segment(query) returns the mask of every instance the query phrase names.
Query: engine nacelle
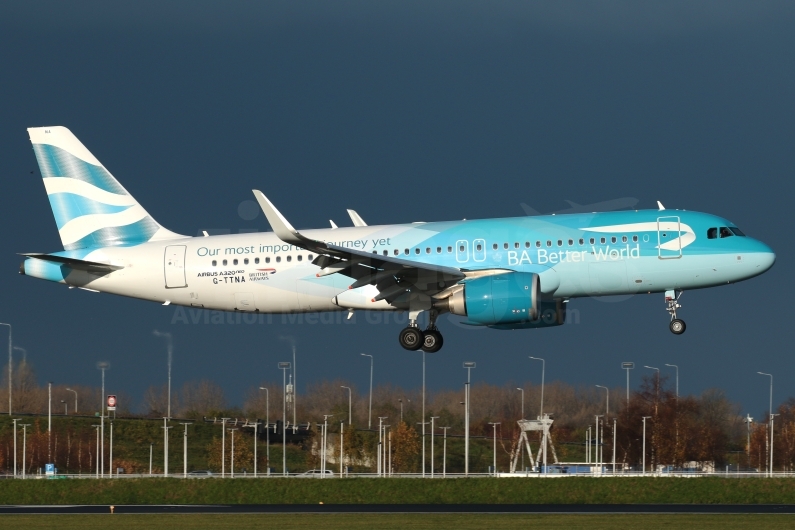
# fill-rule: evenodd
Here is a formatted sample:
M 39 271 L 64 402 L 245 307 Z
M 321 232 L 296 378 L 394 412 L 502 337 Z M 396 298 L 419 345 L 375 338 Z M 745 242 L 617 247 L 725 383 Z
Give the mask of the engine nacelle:
M 567 309 L 568 303 L 562 302 L 564 301 L 559 299 L 551 301 L 539 301 L 538 306 L 538 318 L 534 321 L 512 324 L 506 324 L 490 325 L 489 327 L 495 329 L 508 330 L 541 328 L 559 326 L 565 324 L 567 316 Z
M 539 292 L 539 276 L 534 273 L 513 272 L 472 279 L 463 283 L 463 288 L 444 301 L 445 308 L 454 314 L 468 317 L 470 323 L 484 325 L 508 325 L 526 323 L 536 320 L 538 316 Z

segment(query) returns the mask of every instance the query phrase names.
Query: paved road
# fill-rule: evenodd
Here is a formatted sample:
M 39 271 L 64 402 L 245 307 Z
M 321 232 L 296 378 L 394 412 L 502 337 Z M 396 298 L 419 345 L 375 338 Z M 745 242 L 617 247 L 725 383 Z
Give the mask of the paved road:
M 520 513 L 601 514 L 678 514 L 704 513 L 709 514 L 795 514 L 795 505 L 705 505 L 683 504 L 655 504 L 611 505 L 599 504 L 585 505 L 521 504 L 458 505 L 378 504 L 338 504 L 282 505 L 118 505 L 114 507 L 114 513 L 139 514 L 156 514 L 221 513 L 225 514 L 246 513 Z M 110 512 L 110 505 L 95 505 L 29 506 L 0 506 L 0 515 L 7 514 L 98 514 Z

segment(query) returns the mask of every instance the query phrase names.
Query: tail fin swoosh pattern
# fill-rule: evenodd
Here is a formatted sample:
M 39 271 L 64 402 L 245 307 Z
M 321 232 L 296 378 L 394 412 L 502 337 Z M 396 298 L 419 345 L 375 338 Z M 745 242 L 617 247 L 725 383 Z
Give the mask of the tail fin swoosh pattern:
M 69 130 L 63 127 L 43 127 L 28 129 L 59 233 L 65 250 L 114 246 L 130 246 L 153 240 L 179 238 L 184 237 L 164 229 L 146 211 L 79 141 Z

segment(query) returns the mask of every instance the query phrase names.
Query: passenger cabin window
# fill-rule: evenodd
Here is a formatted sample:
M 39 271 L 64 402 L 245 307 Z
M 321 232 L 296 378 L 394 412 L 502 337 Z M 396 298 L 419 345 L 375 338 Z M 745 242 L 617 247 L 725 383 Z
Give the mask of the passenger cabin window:
M 244 265 L 248 265 L 249 264 L 249 260 L 250 259 L 246 258 L 244 260 Z
M 226 259 L 225 258 L 222 262 L 223 267 L 224 266 L 227 266 L 227 262 L 228 263 Z
M 388 251 L 386 250 L 384 250 L 383 253 L 384 256 L 387 256 L 388 255 Z
M 602 237 L 601 239 L 600 237 L 600 242 L 601 244 L 605 244 L 606 242 L 606 238 Z
M 255 264 L 259 264 L 260 262 L 260 258 L 258 257 L 256 257 L 254 261 Z
M 415 254 L 418 255 L 420 254 L 420 250 L 419 248 L 415 248 Z
M 568 246 L 573 246 L 574 243 L 572 239 L 569 239 L 568 242 Z
M 617 242 L 617 238 L 615 236 L 611 237 L 611 243 L 616 243 Z
M 291 262 L 292 261 L 292 257 L 288 255 L 286 259 L 287 262 Z
M 531 247 L 531 243 L 529 241 L 525 242 L 525 248 L 530 248 Z
M 638 240 L 638 236 L 637 235 L 633 235 L 632 237 L 632 241 L 635 242 L 639 241 Z
M 459 252 L 466 252 L 466 247 L 464 245 L 460 245 L 459 248 Z
M 430 247 L 426 247 L 426 254 L 430 254 L 431 253 L 431 249 Z
M 476 246 L 476 250 L 479 251 L 483 250 L 482 249 L 482 245 L 481 244 L 477 244 Z
M 215 260 L 212 261 L 212 265 L 213 267 L 217 266 L 217 261 Z
M 281 262 L 281 257 L 277 256 L 276 258 L 276 262 L 279 263 Z
M 271 262 L 271 258 L 270 257 L 266 257 L 265 259 L 265 263 L 269 263 Z
M 561 240 L 557 240 L 557 246 L 560 247 L 563 245 L 563 241 Z
M 518 249 L 520 248 L 520 244 L 519 242 L 515 242 L 514 244 L 514 248 Z
M 309 261 L 312 261 L 313 257 L 310 253 L 307 257 L 308 262 Z
M 238 259 L 234 259 L 233 261 L 233 265 L 238 265 Z
M 590 244 L 594 244 L 595 242 L 595 238 L 590 238 L 589 241 Z
M 536 247 L 539 248 L 541 247 L 541 241 L 536 241 L 535 244 Z
M 409 255 L 410 254 L 410 250 L 408 248 L 404 249 L 404 255 Z
M 298 255 L 297 257 L 297 261 L 299 261 L 299 262 L 303 260 L 301 259 L 303 259 L 301 255 Z M 376 251 L 375 253 L 377 253 Z
M 627 244 L 628 240 L 627 236 L 622 236 L 622 242 Z
M 721 238 L 731 237 L 734 235 L 732 231 L 727 227 L 720 227 L 719 231 L 720 237 Z
M 398 249 L 394 249 L 394 254 L 395 256 L 399 255 L 399 251 Z
M 509 248 L 509 244 L 507 242 L 503 244 L 503 248 L 507 250 Z
M 494 243 L 493 246 L 493 250 L 498 250 L 498 244 Z
M 442 252 L 442 247 L 437 247 L 436 249 L 436 253 L 439 254 L 443 253 Z
M 584 239 L 582 238 L 580 238 L 578 242 L 580 246 L 584 245 Z
M 452 253 L 452 246 L 448 246 L 447 248 L 447 252 L 450 253 Z

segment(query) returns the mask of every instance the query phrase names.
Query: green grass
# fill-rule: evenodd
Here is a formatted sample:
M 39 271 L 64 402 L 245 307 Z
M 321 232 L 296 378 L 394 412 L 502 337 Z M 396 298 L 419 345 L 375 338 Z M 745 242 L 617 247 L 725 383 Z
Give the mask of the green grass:
M 554 479 L 486 478 L 431 480 L 398 478 L 390 479 L 357 478 L 345 479 L 212 479 L 190 480 L 156 478 L 108 480 L 80 479 L 56 480 L 0 480 L 0 497 L 4 504 L 315 504 L 364 504 L 375 503 L 398 504 L 499 504 L 503 503 L 596 504 L 674 503 L 695 504 L 795 504 L 795 482 L 791 479 L 660 478 L 594 478 L 579 477 Z
M 642 527 L 646 530 L 680 528 L 744 529 L 754 527 L 775 528 L 792 528 L 793 516 L 777 515 L 589 515 L 467 514 L 339 514 L 183 515 L 109 515 L 9 515 L 0 519 L 0 526 L 18 528 L 101 529 L 110 528 L 119 529 L 158 528 L 231 529 L 276 526 L 281 529 L 301 529 L 321 527 L 325 529 L 428 529 L 453 528 L 463 530 L 488 528 L 492 529 L 537 528 L 563 529 L 578 528 L 588 529 L 637 528 Z

